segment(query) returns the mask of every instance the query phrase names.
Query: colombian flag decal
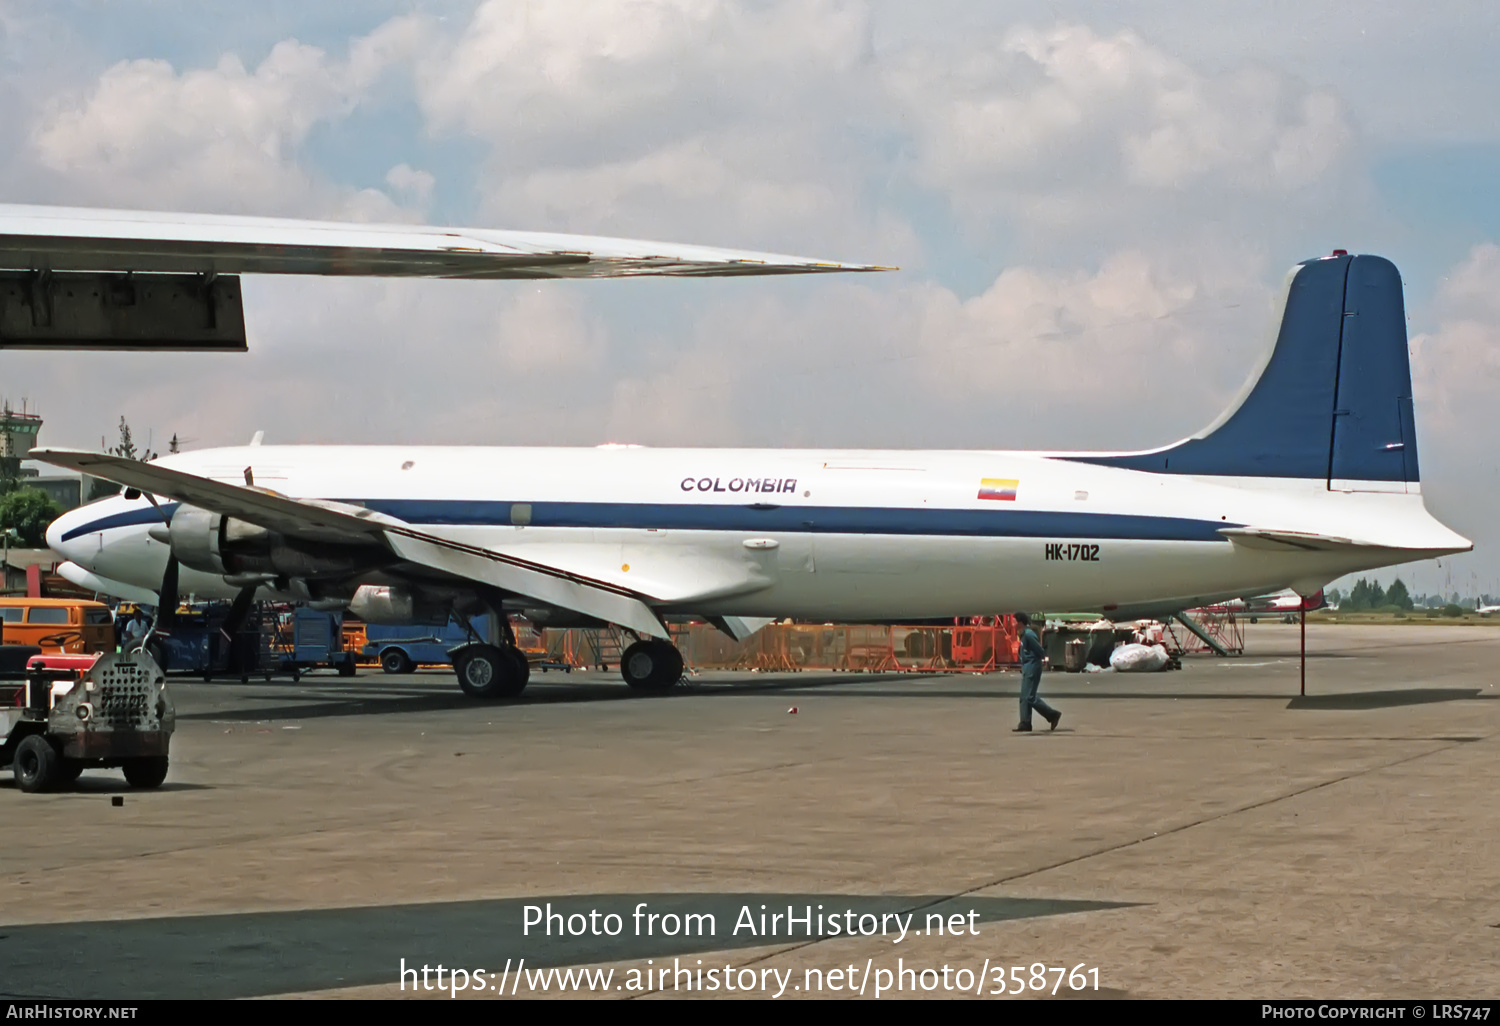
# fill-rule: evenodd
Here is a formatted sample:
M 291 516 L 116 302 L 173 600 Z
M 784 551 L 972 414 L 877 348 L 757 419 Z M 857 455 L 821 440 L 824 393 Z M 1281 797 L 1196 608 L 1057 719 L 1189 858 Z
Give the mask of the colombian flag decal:
M 1015 501 L 1019 482 L 1018 479 L 986 479 L 981 480 L 977 498 L 985 500 Z

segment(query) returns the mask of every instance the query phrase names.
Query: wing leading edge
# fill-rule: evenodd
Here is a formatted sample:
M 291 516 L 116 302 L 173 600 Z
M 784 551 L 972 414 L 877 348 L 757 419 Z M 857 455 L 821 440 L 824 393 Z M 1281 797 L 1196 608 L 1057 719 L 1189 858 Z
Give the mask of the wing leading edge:
M 395 518 L 347 504 L 291 498 L 272 491 L 208 479 L 150 463 L 79 450 L 32 450 L 30 458 L 72 469 L 273 530 L 294 538 L 321 542 L 378 541 L 403 560 L 610 622 L 653 637 L 669 638 L 668 630 L 639 593 L 547 564 L 511 556 L 421 530 Z
M 665 276 L 690 277 L 873 271 L 889 268 L 759 252 L 604 237 L 491 229 L 332 222 L 273 218 L 0 204 L 0 269 L 34 271 L 151 272 L 202 274 L 297 274 L 475 279 Z

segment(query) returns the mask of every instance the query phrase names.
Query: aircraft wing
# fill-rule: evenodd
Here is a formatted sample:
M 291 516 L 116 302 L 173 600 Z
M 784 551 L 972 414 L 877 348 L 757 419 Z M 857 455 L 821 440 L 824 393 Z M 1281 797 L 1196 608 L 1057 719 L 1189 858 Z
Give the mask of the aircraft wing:
M 0 204 L 0 269 L 34 271 L 153 272 L 196 274 L 297 274 L 477 279 L 660 276 L 697 277 L 883 270 L 887 268 L 776 254 L 614 238 L 525 231 L 312 221 L 274 218 Z
M 27 457 L 71 469 L 271 529 L 291 537 L 320 542 L 379 541 L 401 559 L 662 638 L 670 636 L 658 616 L 637 592 L 544 563 L 504 554 L 412 527 L 404 521 L 353 505 L 315 500 L 296 499 L 265 489 L 208 479 L 147 462 L 78 450 L 34 449 Z

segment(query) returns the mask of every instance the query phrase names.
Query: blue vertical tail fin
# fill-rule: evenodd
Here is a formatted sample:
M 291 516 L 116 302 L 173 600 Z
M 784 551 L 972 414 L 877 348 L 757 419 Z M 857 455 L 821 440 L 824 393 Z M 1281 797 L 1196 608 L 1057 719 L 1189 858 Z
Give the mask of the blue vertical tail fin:
M 1318 479 L 1334 490 L 1418 491 L 1419 477 L 1402 283 L 1396 267 L 1383 257 L 1336 252 L 1333 256 L 1302 263 L 1288 277 L 1283 314 L 1273 349 L 1241 397 L 1208 429 L 1175 445 L 1151 452 L 1074 457 L 1085 462 L 1161 473 L 1258 478 Z

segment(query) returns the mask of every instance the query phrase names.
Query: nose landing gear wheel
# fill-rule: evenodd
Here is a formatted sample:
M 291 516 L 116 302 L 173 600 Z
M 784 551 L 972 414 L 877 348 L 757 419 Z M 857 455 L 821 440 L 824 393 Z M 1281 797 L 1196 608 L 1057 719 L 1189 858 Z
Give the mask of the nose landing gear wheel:
M 476 644 L 465 649 L 456 656 L 454 666 L 461 689 L 470 697 L 486 699 L 516 697 L 525 688 L 528 678 L 524 657 L 517 652 L 486 644 Z
M 684 663 L 680 652 L 668 642 L 654 639 L 639 641 L 632 645 L 623 653 L 620 664 L 621 672 L 627 684 L 638 691 L 647 692 L 661 692 L 670 689 L 681 679 Z

